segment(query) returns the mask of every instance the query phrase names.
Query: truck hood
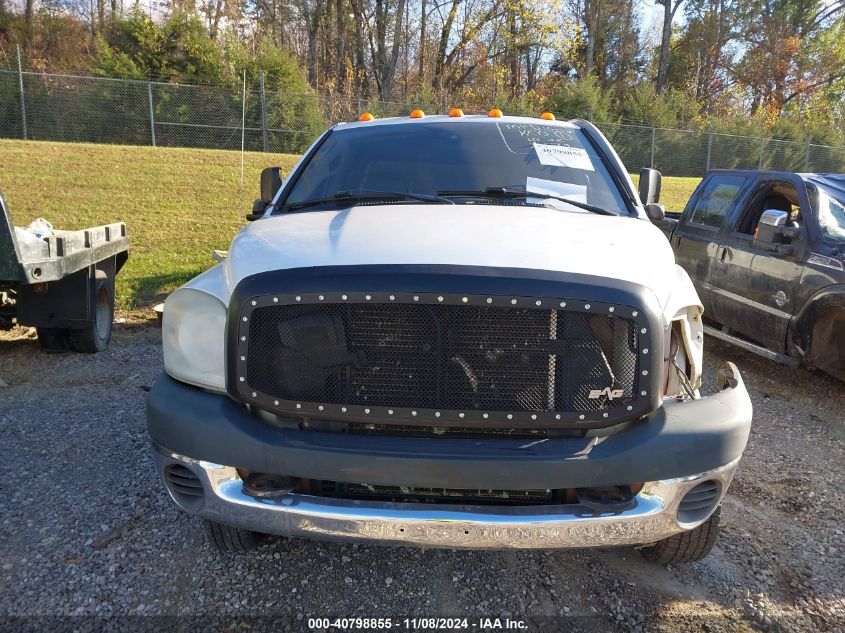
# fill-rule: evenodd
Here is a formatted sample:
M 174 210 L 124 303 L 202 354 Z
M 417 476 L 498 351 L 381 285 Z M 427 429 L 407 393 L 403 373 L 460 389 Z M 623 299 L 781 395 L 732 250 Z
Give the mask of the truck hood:
M 673 252 L 665 236 L 648 221 L 636 218 L 602 216 L 586 212 L 536 207 L 484 205 L 396 205 L 359 206 L 341 210 L 302 212 L 270 217 L 251 223 L 235 237 L 224 265 L 226 293 L 230 294 L 239 281 L 249 275 L 278 269 L 343 265 L 422 264 L 463 265 L 547 270 L 603 276 L 632 282 L 651 288 L 664 311 L 677 279 Z

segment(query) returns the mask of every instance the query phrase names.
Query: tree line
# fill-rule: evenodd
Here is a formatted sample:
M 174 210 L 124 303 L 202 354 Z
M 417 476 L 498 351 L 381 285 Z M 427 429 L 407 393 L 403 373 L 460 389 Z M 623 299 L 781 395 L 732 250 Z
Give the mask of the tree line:
M 114 0 L 0 0 L 0 66 L 15 66 L 18 47 L 28 68 L 46 72 L 68 72 L 161 81 L 237 85 L 245 69 L 251 82 L 263 73 L 269 90 L 304 93 L 309 91 L 364 103 L 395 102 L 479 110 L 495 104 L 507 111 L 530 114 L 549 108 L 561 116 L 582 116 L 601 121 L 758 134 L 842 145 L 845 120 L 845 0 L 166 0 L 160 4 Z

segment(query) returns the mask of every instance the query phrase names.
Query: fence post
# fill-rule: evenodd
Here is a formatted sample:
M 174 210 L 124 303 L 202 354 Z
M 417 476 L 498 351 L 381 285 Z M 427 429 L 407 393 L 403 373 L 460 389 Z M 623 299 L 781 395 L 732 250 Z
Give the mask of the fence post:
M 27 122 L 24 87 L 23 79 L 21 57 L 19 44 L 17 47 L 17 51 L 18 73 L 20 97 L 22 121 L 22 132 L 23 140 L 28 140 Z
M 151 143 L 153 147 L 156 147 L 155 124 L 154 109 L 153 94 L 152 83 L 148 81 L 148 98 L 150 121 L 150 125 Z
M 266 116 L 265 82 L 264 72 L 260 70 L 259 77 L 259 91 L 260 111 L 262 134 L 262 148 L 265 153 L 269 151 L 268 134 Z
M 706 162 L 706 166 L 705 173 L 709 172 L 711 163 L 712 150 L 713 136 L 713 128 L 712 123 L 709 127 L 708 141 Z
M 758 165 L 758 170 L 762 171 L 763 157 L 766 139 L 763 137 L 761 137 L 760 140 L 761 141 L 760 146 L 760 151 Z
M 811 140 L 812 139 L 808 140 L 805 154 L 804 169 L 805 173 L 810 171 L 810 162 Z
M 656 134 L 656 129 L 654 126 L 652 129 L 651 159 L 651 166 L 650 164 L 651 169 L 654 169 L 655 163 L 655 156 Z

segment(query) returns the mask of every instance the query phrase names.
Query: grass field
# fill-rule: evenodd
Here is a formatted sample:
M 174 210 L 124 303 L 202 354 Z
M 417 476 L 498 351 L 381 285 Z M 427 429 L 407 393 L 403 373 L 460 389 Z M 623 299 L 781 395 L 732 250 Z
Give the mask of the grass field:
M 263 167 L 275 164 L 289 171 L 298 157 L 289 155 L 250 153 L 245 154 L 245 184 L 241 201 L 239 152 L 223 151 L 0 140 L 0 188 L 6 197 L 15 225 L 24 226 L 37 217 L 44 217 L 60 229 L 78 229 L 119 220 L 127 223 L 131 246 L 129 261 L 117 280 L 118 307 L 131 310 L 153 303 L 212 264 L 211 249 L 226 249 L 258 195 L 259 172 Z M 699 180 L 694 178 L 663 178 L 663 201 L 669 209 L 681 209 Z
M 701 179 L 697 177 L 667 177 L 663 176 L 660 202 L 664 204 L 667 210 L 672 211 L 679 211 L 683 210 L 688 200 Z M 636 186 L 638 183 L 638 175 L 631 175 Z

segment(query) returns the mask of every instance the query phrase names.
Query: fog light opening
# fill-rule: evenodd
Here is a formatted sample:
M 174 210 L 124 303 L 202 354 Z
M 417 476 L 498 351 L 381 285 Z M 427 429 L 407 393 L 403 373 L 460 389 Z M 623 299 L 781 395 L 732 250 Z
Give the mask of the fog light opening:
M 180 464 L 172 463 L 165 467 L 164 474 L 165 485 L 175 502 L 186 511 L 195 512 L 203 505 L 205 493 L 202 482 L 192 470 Z
M 705 520 L 715 508 L 721 495 L 721 484 L 714 480 L 707 480 L 696 485 L 686 493 L 679 504 L 677 517 L 680 524 L 694 524 Z

